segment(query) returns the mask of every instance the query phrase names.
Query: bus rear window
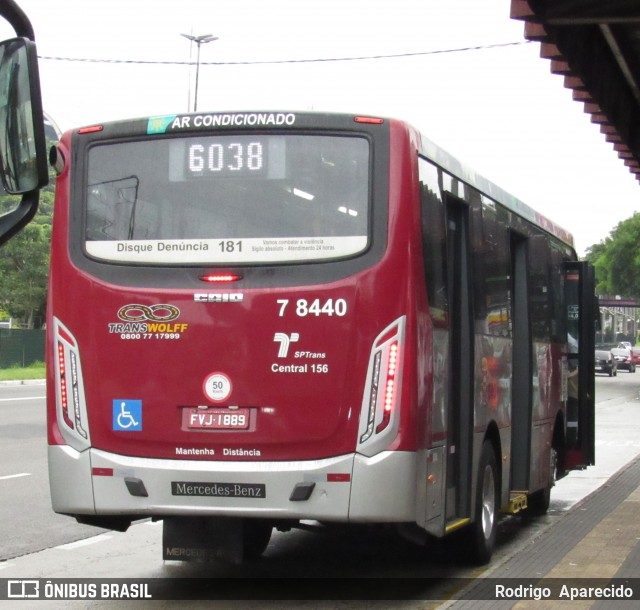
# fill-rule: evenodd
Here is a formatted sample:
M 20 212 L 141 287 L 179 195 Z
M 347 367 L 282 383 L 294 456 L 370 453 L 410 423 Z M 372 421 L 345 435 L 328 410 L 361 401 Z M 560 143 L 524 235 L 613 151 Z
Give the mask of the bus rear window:
M 232 264 L 287 263 L 328 260 L 354 256 L 366 250 L 369 242 L 369 188 L 370 156 L 368 139 L 360 137 L 316 135 L 208 135 L 100 144 L 89 148 L 85 225 L 85 248 L 88 255 L 99 260 L 136 264 Z

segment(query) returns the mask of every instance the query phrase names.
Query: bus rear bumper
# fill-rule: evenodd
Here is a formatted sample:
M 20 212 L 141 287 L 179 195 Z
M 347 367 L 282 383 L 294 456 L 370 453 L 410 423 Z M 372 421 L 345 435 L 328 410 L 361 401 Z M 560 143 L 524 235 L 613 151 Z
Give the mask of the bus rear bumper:
M 347 522 L 402 522 L 415 520 L 415 452 L 384 452 L 370 458 L 355 453 L 314 461 L 281 462 L 182 460 L 151 459 L 123 456 L 94 449 L 78 452 L 66 445 L 49 445 L 49 464 L 52 504 L 55 512 L 73 515 L 124 515 L 135 518 L 187 515 L 232 516 L 277 519 L 311 519 Z

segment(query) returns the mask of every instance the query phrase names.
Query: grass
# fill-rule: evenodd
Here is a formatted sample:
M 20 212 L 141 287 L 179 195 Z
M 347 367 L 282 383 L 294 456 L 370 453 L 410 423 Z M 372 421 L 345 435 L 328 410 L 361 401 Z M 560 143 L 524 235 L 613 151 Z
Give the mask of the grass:
M 45 379 L 45 364 L 41 362 L 37 362 L 25 367 L 20 367 L 16 366 L 4 369 L 0 369 L 0 381 L 24 380 L 39 379 Z

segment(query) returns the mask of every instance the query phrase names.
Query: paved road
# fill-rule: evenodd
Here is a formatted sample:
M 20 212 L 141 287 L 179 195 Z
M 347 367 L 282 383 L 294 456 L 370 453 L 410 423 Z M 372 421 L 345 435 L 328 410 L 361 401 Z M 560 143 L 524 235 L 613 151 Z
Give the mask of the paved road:
M 389 577 L 477 577 L 483 569 L 459 566 L 446 548 L 434 547 L 425 552 L 385 532 L 362 528 L 347 530 L 336 528 L 324 536 L 304 531 L 276 534 L 262 560 L 239 567 L 162 562 L 161 557 L 161 525 L 148 522 L 135 525 L 124 535 L 80 526 L 68 518 L 53 514 L 49 509 L 46 470 L 43 388 L 0 388 L 0 495 L 10 500 L 0 503 L 0 538 L 3 542 L 2 556 L 9 559 L 0 563 L 0 578 L 91 578 L 242 577 L 329 577 L 337 575 L 374 578 Z M 572 474 L 558 483 L 552 495 L 551 509 L 545 517 L 528 521 L 517 517 L 507 519 L 501 526 L 498 548 L 493 563 L 499 562 L 555 522 L 580 499 L 598 487 L 640 452 L 640 376 L 621 373 L 617 378 L 599 377 L 597 381 L 597 432 L 596 436 L 597 466 Z M 85 602 L 78 607 L 101 607 L 99 602 Z M 12 554 L 5 551 L 5 540 L 10 540 Z M 422 605 L 402 604 L 405 608 L 429 607 Z M 236 606 L 226 603 L 223 607 L 255 607 L 250 605 Z M 434 582 L 434 587 L 444 587 L 444 582 Z M 48 607 L 68 608 L 68 603 Z M 363 607 L 347 604 L 333 607 Z
M 75 520 L 53 513 L 51 509 L 48 478 L 45 413 L 45 385 L 0 385 L 0 561 L 94 535 L 98 529 L 77 524 Z
M 596 465 L 582 471 L 575 471 L 559 482 L 552 494 L 552 510 L 566 510 L 578 501 L 604 483 L 608 478 L 640 453 L 640 370 L 633 374 L 623 371 L 619 372 L 617 377 L 596 376 Z

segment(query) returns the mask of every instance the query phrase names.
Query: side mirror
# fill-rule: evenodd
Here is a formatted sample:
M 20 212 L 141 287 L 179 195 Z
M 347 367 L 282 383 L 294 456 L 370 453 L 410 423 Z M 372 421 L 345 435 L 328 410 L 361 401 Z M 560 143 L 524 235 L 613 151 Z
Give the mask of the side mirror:
M 21 194 L 39 188 L 47 183 L 48 175 L 44 145 L 44 125 L 40 100 L 35 44 L 25 38 L 16 38 L 0 43 L 0 173 L 5 189 L 12 194 Z
M 38 203 L 38 189 L 48 183 L 48 173 L 43 116 L 35 44 L 26 38 L 14 38 L 0 43 L 0 177 L 7 193 L 23 195 L 22 200 L 14 209 L 0 216 L 0 244 L 24 226 L 35 214 Z

